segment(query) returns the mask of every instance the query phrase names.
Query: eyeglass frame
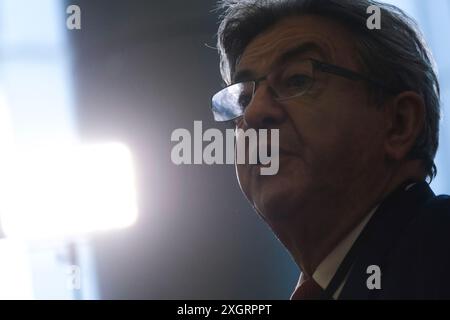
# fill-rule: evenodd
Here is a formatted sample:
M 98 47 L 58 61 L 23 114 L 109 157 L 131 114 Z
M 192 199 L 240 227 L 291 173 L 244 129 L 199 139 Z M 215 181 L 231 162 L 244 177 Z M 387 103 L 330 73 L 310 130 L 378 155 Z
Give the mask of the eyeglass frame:
M 379 80 L 362 74 L 358 72 L 342 67 L 332 64 L 327 63 L 311 58 L 301 59 L 301 61 L 311 61 L 314 71 L 318 70 L 318 71 L 335 75 L 351 80 L 356 81 L 365 81 L 373 85 L 383 89 L 388 92 L 392 94 L 397 93 L 398 91 Z M 253 88 L 254 88 L 250 102 L 252 101 L 256 92 L 256 89 L 259 82 L 266 80 L 271 73 L 253 80 L 246 80 L 233 83 L 225 87 L 214 94 L 212 98 L 222 91 L 232 86 L 243 83 L 249 83 L 253 82 Z M 310 88 L 304 92 L 291 96 L 280 99 L 275 99 L 278 101 L 284 101 L 295 98 L 301 96 L 307 92 Z M 217 122 L 226 122 L 233 121 L 238 118 L 243 116 L 243 114 L 230 119 L 221 121 L 215 120 Z

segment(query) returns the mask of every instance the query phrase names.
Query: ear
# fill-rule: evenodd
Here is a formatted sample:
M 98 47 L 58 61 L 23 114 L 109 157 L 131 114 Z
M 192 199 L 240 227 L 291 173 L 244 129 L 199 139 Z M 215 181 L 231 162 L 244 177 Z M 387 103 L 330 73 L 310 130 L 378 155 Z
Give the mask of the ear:
M 385 108 L 385 113 L 387 126 L 385 144 L 385 150 L 388 157 L 394 160 L 403 160 L 411 150 L 418 136 L 423 129 L 425 118 L 425 105 L 422 97 L 415 92 L 407 91 L 408 92 L 403 92 L 391 100 Z

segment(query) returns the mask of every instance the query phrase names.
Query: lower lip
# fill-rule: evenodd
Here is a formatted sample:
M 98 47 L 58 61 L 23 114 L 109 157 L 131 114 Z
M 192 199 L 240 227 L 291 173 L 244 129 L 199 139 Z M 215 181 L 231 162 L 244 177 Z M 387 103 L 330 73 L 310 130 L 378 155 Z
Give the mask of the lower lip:
M 279 172 L 282 168 L 282 163 L 285 163 L 288 158 L 293 157 L 294 157 L 294 155 L 289 153 L 280 153 L 278 157 Z M 250 164 L 249 166 L 253 169 L 270 168 L 272 164 L 273 159 L 271 159 L 271 161 L 267 164 L 263 164 L 259 163 L 255 164 Z M 260 172 L 258 172 L 258 175 L 260 175 Z

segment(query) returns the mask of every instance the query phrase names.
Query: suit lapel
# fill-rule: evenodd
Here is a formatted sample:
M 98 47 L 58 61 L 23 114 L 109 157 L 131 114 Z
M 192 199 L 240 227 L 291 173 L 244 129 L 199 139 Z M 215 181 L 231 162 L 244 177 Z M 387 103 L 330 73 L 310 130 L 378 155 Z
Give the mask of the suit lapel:
M 385 199 L 378 209 L 354 244 L 348 255 L 345 259 L 350 267 L 350 271 L 340 271 L 342 279 L 333 279 L 330 283 L 336 282 L 341 284 L 347 274 L 347 280 L 341 293 L 338 299 L 376 299 L 380 290 L 369 290 L 367 286 L 367 279 L 372 275 L 366 271 L 368 267 L 374 265 L 380 267 L 382 273 L 387 271 L 389 267 L 386 263 L 386 258 L 392 248 L 404 229 L 408 224 L 418 213 L 422 205 L 428 200 L 434 196 L 434 194 L 426 182 L 417 183 L 406 192 L 404 185 Z M 381 288 L 383 288 L 383 277 L 381 277 Z M 339 276 L 339 269 L 335 276 Z

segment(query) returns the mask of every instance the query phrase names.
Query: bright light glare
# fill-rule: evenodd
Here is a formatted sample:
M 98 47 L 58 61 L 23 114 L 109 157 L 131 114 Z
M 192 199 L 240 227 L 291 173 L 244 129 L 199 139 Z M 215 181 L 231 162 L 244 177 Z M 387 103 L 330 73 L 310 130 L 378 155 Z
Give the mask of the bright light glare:
M 24 242 L 17 241 L 10 239 L 0 239 L 0 254 L 2 261 L 0 264 L 0 300 L 19 299 L 33 299 L 32 275 L 28 253 L 28 248 Z
M 71 236 L 96 231 L 127 227 L 137 220 L 137 211 L 135 182 L 131 154 L 124 145 L 114 143 L 106 145 L 66 147 L 41 147 L 16 153 L 12 164 L 7 173 L 7 178 L 1 182 L 0 189 L 0 216 L 6 236 L 26 238 L 47 238 Z
M 5 98 L 0 90 L 0 162 L 6 157 L 10 155 L 10 150 L 12 146 L 13 142 L 13 131 L 11 117 Z

